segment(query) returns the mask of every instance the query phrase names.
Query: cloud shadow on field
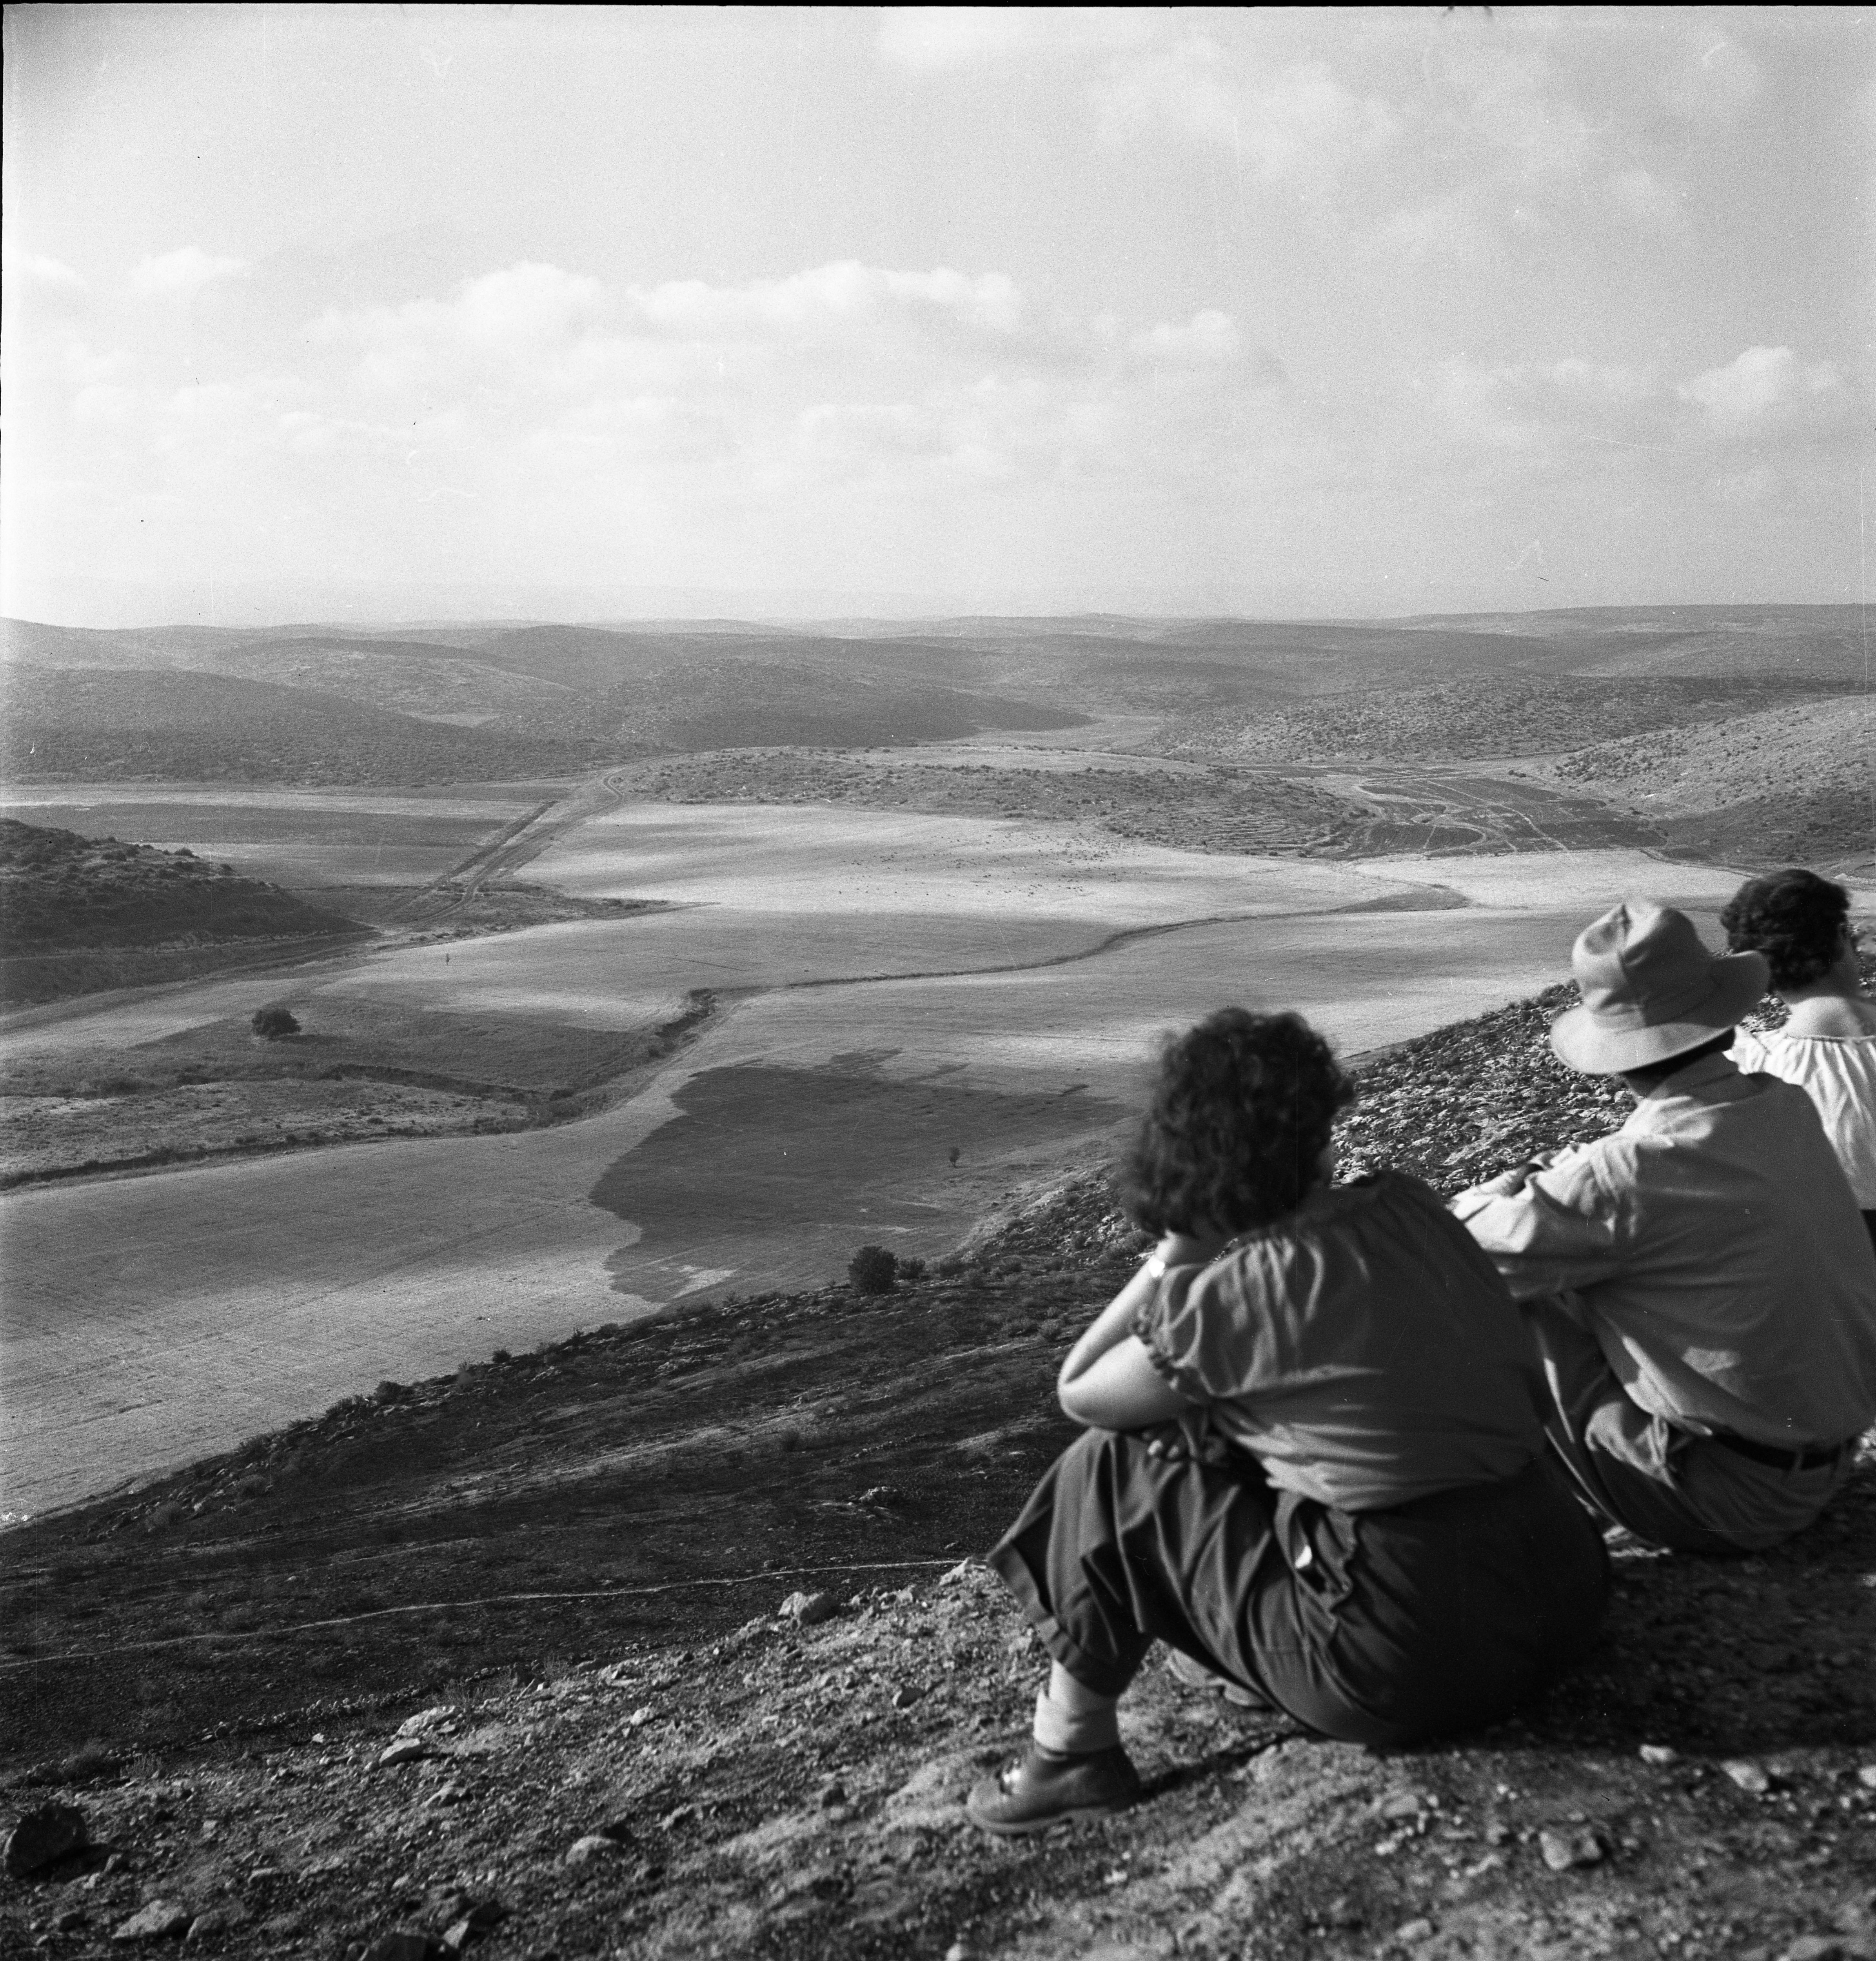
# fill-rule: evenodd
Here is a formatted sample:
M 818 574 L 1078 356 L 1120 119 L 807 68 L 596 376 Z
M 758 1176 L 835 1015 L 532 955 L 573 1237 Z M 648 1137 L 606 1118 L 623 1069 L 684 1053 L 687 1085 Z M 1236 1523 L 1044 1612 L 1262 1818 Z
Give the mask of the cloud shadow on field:
M 1131 1114 L 1120 1103 L 1093 1096 L 1079 1083 L 1055 1092 L 1018 1095 L 881 1073 L 888 1051 L 857 1051 L 815 1069 L 756 1063 L 711 1070 L 692 1078 L 674 1098 L 681 1113 L 613 1162 L 590 1191 L 591 1201 L 642 1228 L 633 1254 L 682 1252 L 737 1239 L 770 1239 L 806 1226 L 847 1226 L 857 1243 L 869 1235 L 940 1223 L 955 1210 L 959 1231 L 980 1207 L 975 1175 L 990 1162 L 1118 1127 Z

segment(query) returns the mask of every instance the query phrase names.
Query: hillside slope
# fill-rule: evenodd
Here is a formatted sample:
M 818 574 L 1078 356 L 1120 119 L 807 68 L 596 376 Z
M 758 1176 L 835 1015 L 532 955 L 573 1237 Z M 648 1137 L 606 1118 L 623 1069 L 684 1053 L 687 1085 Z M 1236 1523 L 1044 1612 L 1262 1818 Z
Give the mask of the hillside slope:
M 1859 694 L 1779 708 L 1686 728 L 1657 730 L 1604 742 L 1562 756 L 1539 773 L 1569 789 L 1590 792 L 1655 819 L 1671 843 L 1687 853 L 1753 863 L 1812 862 L 1876 852 L 1876 699 Z
M 372 708 L 340 697 L 230 676 L 182 670 L 49 669 L 15 666 L 7 675 L 5 727 L 0 730 L 0 772 L 13 782 L 165 778 L 180 780 L 410 784 L 548 776 L 583 771 L 602 753 L 598 745 L 440 725 Z
M 214 1461 L 8 1534 L 9 1604 L 0 1679 L 0 1803 L 8 1817 L 53 1799 L 81 1806 L 97 1846 L 0 1888 L 0 1940 L 95 1956 L 139 1912 L 209 1954 L 442 1958 L 444 1930 L 490 1959 L 738 1956 L 842 1961 L 1402 1956 L 1548 1961 L 1683 1953 L 1752 1961 L 1876 1956 L 1876 1687 L 1866 1666 L 1876 1576 L 1876 1457 L 1868 1449 L 1831 1514 L 1791 1547 L 1752 1561 L 1619 1556 L 1615 1602 L 1598 1651 L 1515 1720 L 1447 1746 L 1380 1753 L 1329 1744 L 1174 1686 L 1150 1663 L 1122 1717 L 1148 1800 L 1121 1817 L 1003 1845 L 964 1825 L 960 1797 L 1021 1738 L 1041 1657 L 1000 1590 L 960 1561 L 989 1542 L 1067 1434 L 1049 1389 L 1061 1352 L 1138 1252 L 1096 1165 L 994 1222 L 936 1275 L 881 1298 L 839 1287 L 693 1308 L 360 1398 Z M 1372 1059 L 1343 1140 L 1349 1162 L 1405 1162 L 1450 1189 L 1504 1158 L 1605 1128 L 1616 1112 L 1608 1087 L 1562 1072 L 1543 1044 L 1557 990 Z M 799 1591 L 827 1596 L 800 1620 L 777 1611 Z
M 200 859 L 187 849 L 172 851 L 0 818 L 0 936 L 8 954 L 37 953 L 97 947 L 129 947 L 321 936 L 366 931 L 350 920 L 306 904 L 278 887 L 234 875 L 228 866 Z

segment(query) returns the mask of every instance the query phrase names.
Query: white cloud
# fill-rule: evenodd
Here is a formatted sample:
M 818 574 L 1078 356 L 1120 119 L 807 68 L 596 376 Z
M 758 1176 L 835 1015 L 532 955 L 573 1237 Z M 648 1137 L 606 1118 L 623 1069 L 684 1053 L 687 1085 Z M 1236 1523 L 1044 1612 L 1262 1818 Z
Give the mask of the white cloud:
M 133 292 L 142 297 L 168 296 L 190 298 L 219 281 L 245 275 L 248 263 L 241 259 L 210 255 L 192 244 L 161 255 L 146 257 L 130 272 L 129 282 Z
M 1782 429 L 1814 430 L 1839 420 L 1849 407 L 1849 392 L 1840 373 L 1828 362 L 1804 363 L 1791 348 L 1754 346 L 1726 365 L 1707 371 L 1682 384 L 1677 392 L 1682 400 L 1697 407 L 1708 429 L 1721 436 L 1763 435 Z

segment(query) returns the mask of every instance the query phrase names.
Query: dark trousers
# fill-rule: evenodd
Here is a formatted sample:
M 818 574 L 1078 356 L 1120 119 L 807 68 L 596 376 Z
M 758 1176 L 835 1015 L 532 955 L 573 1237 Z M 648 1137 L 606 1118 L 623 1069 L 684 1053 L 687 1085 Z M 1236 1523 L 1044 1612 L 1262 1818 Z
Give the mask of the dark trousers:
M 1760 1550 L 1781 1544 L 1809 1526 L 1851 1473 L 1855 1452 L 1846 1448 L 1836 1464 L 1799 1471 L 1767 1466 L 1712 1440 L 1689 1433 L 1634 1403 L 1611 1370 L 1599 1344 L 1568 1306 L 1568 1296 L 1544 1296 L 1520 1303 L 1541 1355 L 1552 1401 L 1545 1424 L 1551 1449 L 1587 1505 L 1646 1541 L 1680 1551 L 1721 1555 Z
M 1609 1572 L 1600 1533 L 1546 1458 L 1508 1481 L 1437 1495 L 1389 1510 L 1351 1515 L 1271 1487 L 1255 1459 L 1240 1456 L 1227 1467 L 1153 1458 L 1141 1436 L 1090 1430 L 1056 1462 L 990 1558 L 1054 1659 L 1087 1688 L 1113 1696 L 1125 1691 L 1156 1637 L 1257 1690 L 1311 1729 L 1341 1739 L 1388 1746 L 1493 1722 L 1529 1696 L 1593 1638 L 1605 1605 Z

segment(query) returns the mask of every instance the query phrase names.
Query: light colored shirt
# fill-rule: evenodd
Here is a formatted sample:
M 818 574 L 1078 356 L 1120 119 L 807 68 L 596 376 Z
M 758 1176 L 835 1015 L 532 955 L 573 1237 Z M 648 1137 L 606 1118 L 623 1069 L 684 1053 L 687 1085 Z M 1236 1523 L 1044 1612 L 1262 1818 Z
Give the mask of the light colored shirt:
M 1855 1036 L 1798 1035 L 1781 1029 L 1760 1038 L 1743 1028 L 1734 1034 L 1731 1058 L 1742 1071 L 1771 1074 L 1801 1089 L 1811 1098 L 1860 1207 L 1876 1210 L 1876 1034 Z
M 1876 1256 L 1858 1207 L 1808 1097 L 1769 1075 L 1743 1076 L 1724 1055 L 1700 1059 L 1657 1086 L 1616 1133 L 1563 1153 L 1513 1196 L 1472 1190 L 1451 1204 L 1519 1299 L 1559 1293 L 1594 1335 L 1622 1388 L 1639 1408 L 1696 1433 L 1726 1432 L 1785 1447 L 1831 1445 L 1859 1433 L 1876 1418 Z
M 1250 1234 L 1211 1265 L 1172 1267 L 1132 1325 L 1163 1377 L 1186 1400 L 1205 1405 L 1210 1426 L 1262 1461 L 1271 1484 L 1353 1513 L 1390 1507 L 1437 1491 L 1495 1481 L 1521 1472 L 1542 1452 L 1542 1378 L 1534 1345 L 1492 1266 L 1425 1185 L 1391 1171 L 1312 1194 L 1295 1214 Z

